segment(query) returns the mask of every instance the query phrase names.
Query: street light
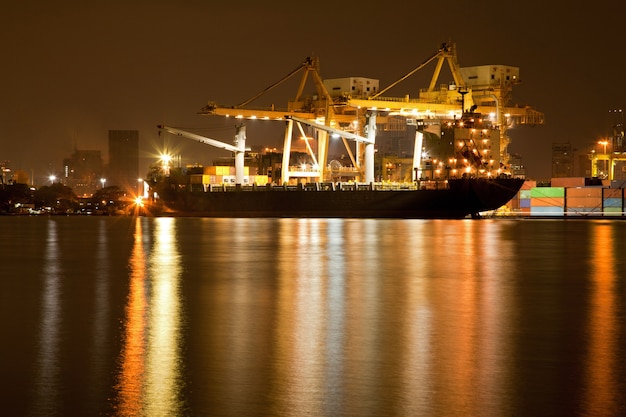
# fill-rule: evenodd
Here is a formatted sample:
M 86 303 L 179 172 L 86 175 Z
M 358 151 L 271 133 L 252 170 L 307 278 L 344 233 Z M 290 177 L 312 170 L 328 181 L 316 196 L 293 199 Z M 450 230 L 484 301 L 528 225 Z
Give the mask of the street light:
M 51 175 L 50 174 L 49 179 L 51 183 L 52 185 L 56 179 L 56 176 L 55 175 Z
M 162 164 L 162 168 L 164 175 L 169 176 L 170 174 L 170 164 L 172 160 L 172 156 L 168 154 L 161 154 L 160 159 Z
M 100 181 L 103 189 L 105 186 L 106 180 L 105 178 L 101 178 Z
M 603 141 L 599 141 L 598 144 L 603 145 L 603 152 L 604 154 L 608 153 L 606 151 L 608 143 L 608 140 L 601 140 Z

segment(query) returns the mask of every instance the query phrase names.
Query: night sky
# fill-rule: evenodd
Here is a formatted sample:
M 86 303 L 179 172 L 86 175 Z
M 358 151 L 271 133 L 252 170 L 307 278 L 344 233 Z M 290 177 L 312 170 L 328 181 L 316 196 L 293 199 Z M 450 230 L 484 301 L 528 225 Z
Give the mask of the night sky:
M 0 18 L 0 42 L 2 53 L 0 103 L 0 160 L 9 160 L 11 168 L 31 172 L 39 185 L 51 172 L 60 173 L 62 160 L 76 149 L 100 150 L 107 162 L 107 134 L 109 129 L 131 129 L 140 131 L 141 172 L 145 172 L 163 146 L 168 145 L 181 155 L 183 163 L 211 164 L 212 157 L 229 154 L 186 139 L 158 136 L 157 123 L 189 129 L 225 142 L 233 140 L 236 120 L 197 115 L 209 100 L 230 105 L 241 103 L 296 68 L 308 56 L 318 56 L 323 78 L 358 76 L 380 79 L 381 88 L 390 84 L 431 56 L 444 41 L 455 41 L 460 66 L 498 64 L 520 67 L 521 84 L 514 89 L 513 103 L 532 106 L 545 113 L 546 125 L 511 130 L 512 144 L 509 151 L 520 153 L 532 179 L 549 178 L 551 142 L 571 142 L 575 148 L 588 148 L 608 134 L 613 123 L 608 110 L 626 107 L 625 43 L 626 3 L 620 0 L 507 2 L 501 1 L 336 1 L 298 2 L 291 1 L 229 2 L 216 6 L 213 1 L 188 0 L 122 1 L 54 1 L 34 0 L 5 3 Z M 262 124 L 279 122 L 249 121 L 248 144 L 281 145 L 283 129 Z M 417 95 L 418 89 L 427 87 L 434 68 L 434 63 L 393 89 L 389 96 Z M 265 98 L 284 108 L 297 89 L 298 76 Z M 442 72 L 441 84 L 450 81 L 449 73 Z

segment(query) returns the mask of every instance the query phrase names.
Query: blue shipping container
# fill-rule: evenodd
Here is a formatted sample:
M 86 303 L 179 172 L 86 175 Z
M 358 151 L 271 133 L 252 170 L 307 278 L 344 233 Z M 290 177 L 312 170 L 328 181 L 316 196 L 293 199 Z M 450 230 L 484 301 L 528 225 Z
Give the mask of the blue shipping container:
M 562 207 L 558 207 L 554 206 L 550 207 L 544 206 L 532 206 L 531 209 L 531 216 L 534 215 L 548 216 L 552 215 L 557 216 L 563 216 L 564 214 L 564 208 Z
M 603 206 L 606 207 L 617 207 L 621 208 L 622 206 L 622 199 L 620 198 L 605 198 L 603 201 Z

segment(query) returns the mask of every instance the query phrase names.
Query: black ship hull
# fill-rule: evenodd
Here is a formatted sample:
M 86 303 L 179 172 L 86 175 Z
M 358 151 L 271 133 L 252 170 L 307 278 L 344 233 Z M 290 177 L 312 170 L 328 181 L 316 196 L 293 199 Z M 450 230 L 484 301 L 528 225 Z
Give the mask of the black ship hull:
M 524 179 L 497 178 L 495 179 L 455 179 L 439 183 L 430 183 L 419 189 L 378 189 L 372 186 L 362 186 L 322 188 L 286 187 L 235 187 L 231 190 L 221 188 L 207 192 L 177 192 L 174 200 L 164 203 L 165 209 L 162 214 L 179 216 L 244 218 L 281 217 L 325 218 L 409 218 L 458 219 L 476 215 L 480 212 L 497 209 L 512 199 L 522 186 Z

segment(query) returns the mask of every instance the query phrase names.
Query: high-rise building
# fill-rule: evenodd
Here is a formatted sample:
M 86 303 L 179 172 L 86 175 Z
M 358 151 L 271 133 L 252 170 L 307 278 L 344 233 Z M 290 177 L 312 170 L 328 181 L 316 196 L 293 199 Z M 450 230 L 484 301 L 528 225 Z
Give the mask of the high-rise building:
M 123 190 L 129 192 L 134 192 L 137 187 L 137 183 L 139 176 L 139 132 L 136 130 L 109 130 L 109 162 L 106 181 L 106 186 L 118 186 Z

